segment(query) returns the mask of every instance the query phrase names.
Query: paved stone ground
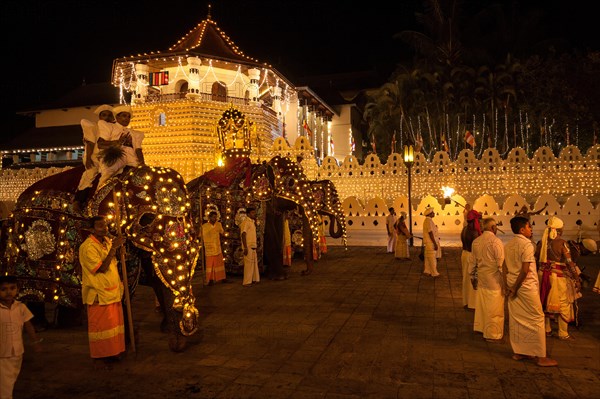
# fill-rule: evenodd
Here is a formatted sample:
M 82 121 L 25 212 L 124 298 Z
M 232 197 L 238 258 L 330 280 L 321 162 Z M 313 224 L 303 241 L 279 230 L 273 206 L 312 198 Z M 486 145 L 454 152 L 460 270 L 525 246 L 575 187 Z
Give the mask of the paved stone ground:
M 44 352 L 36 355 L 27 347 L 22 372 L 15 388 L 15 398 L 279 398 L 562 398 L 600 398 L 600 296 L 586 288 L 580 303 L 580 328 L 570 327 L 575 341 L 548 340 L 548 353 L 560 363 L 558 368 L 542 368 L 528 361 L 512 361 L 509 341 L 499 344 L 486 343 L 480 335 L 472 332 L 473 312 L 463 309 L 461 301 L 460 249 L 446 247 L 439 268 L 442 277 L 435 279 L 422 275 L 422 265 L 413 253 L 413 261 L 400 262 L 380 247 L 331 247 L 311 276 L 299 276 L 304 263 L 299 260 L 291 267 L 289 280 L 277 282 L 266 280 L 250 288 L 242 287 L 240 277 L 229 278 L 233 283 L 202 287 L 199 278 L 195 288 L 202 318 L 201 331 L 191 338 L 187 352 L 178 354 L 168 351 L 166 335 L 159 332 L 159 315 L 154 312 L 153 293 L 146 287 L 139 287 L 134 299 L 134 320 L 139 329 L 137 354 L 131 353 L 111 371 L 95 371 L 89 358 L 85 325 L 69 329 L 52 328 L 40 334 L 44 339 Z M 600 255 L 581 258 L 587 273 L 595 279 L 598 272 Z

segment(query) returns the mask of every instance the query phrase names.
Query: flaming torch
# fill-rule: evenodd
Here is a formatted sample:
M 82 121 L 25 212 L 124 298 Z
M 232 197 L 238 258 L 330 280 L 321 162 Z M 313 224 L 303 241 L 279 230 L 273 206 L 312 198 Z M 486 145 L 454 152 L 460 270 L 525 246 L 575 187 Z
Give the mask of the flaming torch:
M 453 201 L 458 205 L 464 208 L 466 206 L 451 198 L 452 196 L 455 192 L 454 188 L 447 186 L 442 186 L 442 190 L 444 199 L 444 204 L 449 204 Z

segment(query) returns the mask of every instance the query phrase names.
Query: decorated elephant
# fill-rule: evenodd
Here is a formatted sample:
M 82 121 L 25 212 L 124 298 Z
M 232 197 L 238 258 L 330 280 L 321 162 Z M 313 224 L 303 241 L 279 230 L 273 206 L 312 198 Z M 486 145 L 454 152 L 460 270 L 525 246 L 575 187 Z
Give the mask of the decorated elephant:
M 148 279 L 161 303 L 165 316 L 162 327 L 170 329 L 169 347 L 176 352 L 185 348 L 185 337 L 194 333 L 198 326 L 198 315 L 191 283 L 199 251 L 199 243 L 191 221 L 188 194 L 182 177 L 173 169 L 145 166 L 127 168 L 120 174 L 114 177 L 93 194 L 82 212 L 75 211 L 72 205 L 74 194 L 84 167 L 77 167 L 36 182 L 19 196 L 6 232 L 5 269 L 20 278 L 20 297 L 22 301 L 53 303 L 66 308 L 81 308 L 81 268 L 78 258 L 78 248 L 87 235 L 84 228 L 89 216 L 104 215 L 110 223 L 111 234 L 123 233 L 127 239 L 127 273 L 130 293 L 132 294 L 142 274 Z
M 252 205 L 257 208 L 257 228 L 259 267 L 263 272 L 265 263 L 268 264 L 267 271 L 274 277 L 279 277 L 282 269 L 283 231 L 285 214 L 298 216 L 295 220 L 300 220 L 303 245 L 309 243 L 307 251 L 312 252 L 312 246 L 318 246 L 322 220 L 320 214 L 329 216 L 330 233 L 333 238 L 343 238 L 345 245 L 345 219 L 337 192 L 332 182 L 327 180 L 311 182 L 307 179 L 300 165 L 291 159 L 277 156 L 266 162 L 252 164 L 248 157 L 241 156 L 226 158 L 224 166 L 212 170 L 188 183 L 194 221 L 197 225 L 202 224 L 209 210 L 215 210 L 220 216 L 226 233 L 222 245 L 226 271 L 233 273 L 243 273 L 243 256 L 238 225 L 246 207 Z

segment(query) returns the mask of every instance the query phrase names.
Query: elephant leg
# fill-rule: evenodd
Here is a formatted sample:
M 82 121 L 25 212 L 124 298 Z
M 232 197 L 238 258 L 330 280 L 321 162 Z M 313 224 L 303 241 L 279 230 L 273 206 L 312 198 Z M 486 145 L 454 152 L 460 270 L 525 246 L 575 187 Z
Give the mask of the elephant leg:
M 268 265 L 267 274 L 269 279 L 276 280 L 284 280 L 286 277 L 283 265 L 283 223 L 284 225 L 283 213 L 272 210 L 273 209 L 267 211 L 265 224 L 264 247 L 264 257 Z
M 161 332 L 165 333 L 169 332 L 170 328 L 167 319 L 167 315 L 165 311 L 167 308 L 165 301 L 165 290 L 163 290 L 163 286 L 162 282 L 158 280 L 158 279 L 155 275 L 152 281 L 152 286 L 155 296 L 155 297 L 159 304 L 160 310 L 163 316 L 160 326 Z
M 169 333 L 168 344 L 172 352 L 182 352 L 185 348 L 187 344 L 186 338 L 181 332 L 179 324 L 182 314 L 174 309 L 173 306 L 174 296 L 170 290 L 163 285 L 160 290 L 162 294 L 157 294 L 157 296 L 161 302 L 161 306 L 163 306 L 164 314 L 163 320 L 161 323 L 161 331 Z
M 48 328 L 49 324 L 48 320 L 46 319 L 45 310 L 45 302 L 28 302 L 27 306 L 34 316 L 32 320 L 32 324 L 34 325 L 36 331 L 39 332 L 44 331 Z
M 66 327 L 81 326 L 83 323 L 83 315 L 82 308 L 72 308 L 60 305 L 58 305 L 56 310 L 57 314 L 56 322 L 58 327 Z
M 303 247 L 304 259 L 306 263 L 306 269 L 300 274 L 304 275 L 308 275 L 312 273 L 314 268 L 313 243 L 313 237 L 311 228 L 307 218 L 305 216 L 303 219 L 303 239 L 304 245 Z
M 166 306 L 165 301 L 165 296 L 163 288 L 165 288 L 163 284 L 157 276 L 153 267 L 151 258 L 143 257 L 142 260 L 142 268 L 144 273 L 147 277 L 147 282 L 151 287 L 155 295 L 155 302 L 158 301 L 159 312 L 163 314 L 163 318 L 160 326 L 161 332 L 166 333 L 169 331 L 169 327 L 167 321 L 165 313 Z

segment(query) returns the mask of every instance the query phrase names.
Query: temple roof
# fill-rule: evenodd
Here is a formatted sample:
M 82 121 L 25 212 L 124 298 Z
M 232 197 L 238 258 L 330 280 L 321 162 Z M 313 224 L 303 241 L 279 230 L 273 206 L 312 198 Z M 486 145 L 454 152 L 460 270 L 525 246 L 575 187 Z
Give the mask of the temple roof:
M 218 27 L 216 22 L 212 20 L 209 13 L 207 17 L 191 30 L 176 43 L 167 50 L 170 52 L 182 52 L 180 51 L 199 53 L 203 55 L 236 61 L 251 62 L 258 62 L 257 60 L 244 54 L 223 31 Z
M 40 150 L 54 150 L 64 148 L 83 148 L 81 125 L 68 125 L 66 126 L 57 126 L 38 128 L 32 128 L 15 137 L 11 140 L 5 143 L 0 147 L 0 151 L 9 152 L 20 150 L 26 152 L 32 152 Z
M 211 19 L 210 8 L 210 4 L 207 17 L 198 24 L 174 44 L 165 51 L 156 51 L 123 57 L 114 60 L 113 67 L 113 76 L 114 78 L 115 64 L 125 64 L 130 63 L 135 60 L 152 60 L 155 67 L 161 67 L 161 64 L 167 65 L 171 63 L 166 57 L 195 56 L 235 63 L 242 63 L 248 65 L 259 66 L 266 63 L 261 63 L 256 59 L 244 54 L 225 32 L 220 29 L 215 21 Z M 122 65 L 121 67 L 124 71 L 127 67 Z M 129 71 L 125 71 L 126 76 Z
M 27 115 L 41 110 L 60 109 L 79 107 L 87 107 L 89 108 L 103 104 L 110 104 L 115 105 L 120 103 L 120 99 L 119 90 L 108 82 L 99 83 L 84 84 L 77 87 L 63 95 L 47 103 L 25 109 L 19 110 L 19 114 Z

